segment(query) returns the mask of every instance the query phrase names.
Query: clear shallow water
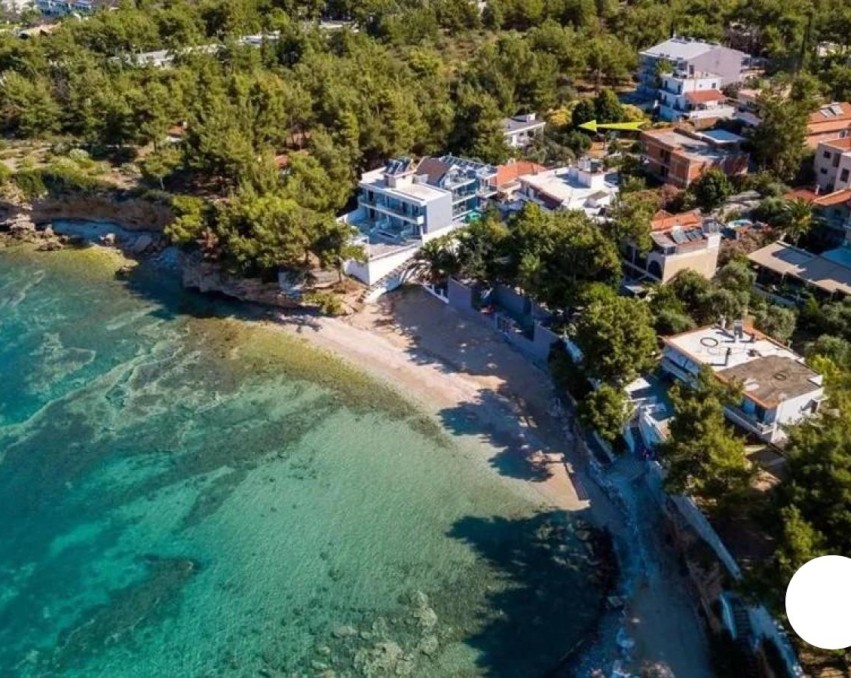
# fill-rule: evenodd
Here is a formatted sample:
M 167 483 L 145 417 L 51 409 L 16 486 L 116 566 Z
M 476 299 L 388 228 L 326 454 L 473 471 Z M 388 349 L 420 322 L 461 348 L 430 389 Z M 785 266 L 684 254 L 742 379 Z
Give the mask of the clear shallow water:
M 119 260 L 98 249 L 42 254 L 17 248 L 0 251 L 0 676 L 459 675 L 535 676 L 544 674 L 594 623 L 599 600 L 584 552 L 563 516 L 517 494 L 440 427 L 387 388 L 280 333 L 227 316 L 238 309 L 177 289 L 164 273 L 144 268 L 126 282 L 114 279 Z

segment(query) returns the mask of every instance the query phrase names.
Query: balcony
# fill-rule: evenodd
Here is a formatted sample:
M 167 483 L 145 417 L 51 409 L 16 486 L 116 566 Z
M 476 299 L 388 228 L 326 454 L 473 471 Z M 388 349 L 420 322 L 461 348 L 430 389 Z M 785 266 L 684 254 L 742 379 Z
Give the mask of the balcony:
M 420 226 L 425 225 L 425 215 L 421 213 L 416 214 L 412 213 L 412 208 L 406 206 L 402 203 L 397 204 L 393 204 L 377 200 L 371 202 L 363 196 L 358 196 L 358 204 L 365 210 L 372 209 L 386 215 L 403 219 L 413 224 Z
M 770 438 L 776 429 L 776 424 L 761 422 L 754 418 L 754 416 L 735 406 L 725 406 L 725 413 L 728 419 L 734 423 L 764 438 Z

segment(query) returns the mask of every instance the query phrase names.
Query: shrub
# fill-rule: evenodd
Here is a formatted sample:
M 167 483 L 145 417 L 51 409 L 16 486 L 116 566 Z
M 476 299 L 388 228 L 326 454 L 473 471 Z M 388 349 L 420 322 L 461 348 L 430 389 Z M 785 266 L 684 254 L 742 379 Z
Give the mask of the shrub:
M 94 191 L 104 186 L 103 182 L 84 174 L 72 161 L 66 160 L 53 163 L 40 170 L 41 176 L 44 184 L 51 195 L 61 195 L 73 193 L 86 193 Z
M 312 291 L 307 293 L 303 297 L 304 301 L 311 305 L 315 305 L 323 314 L 334 316 L 342 315 L 344 311 L 342 302 L 339 296 L 333 292 L 323 291 Z
M 24 195 L 26 199 L 31 200 L 41 197 L 47 194 L 47 189 L 42 179 L 41 173 L 37 170 L 24 170 L 17 172 L 14 176 L 14 181 Z

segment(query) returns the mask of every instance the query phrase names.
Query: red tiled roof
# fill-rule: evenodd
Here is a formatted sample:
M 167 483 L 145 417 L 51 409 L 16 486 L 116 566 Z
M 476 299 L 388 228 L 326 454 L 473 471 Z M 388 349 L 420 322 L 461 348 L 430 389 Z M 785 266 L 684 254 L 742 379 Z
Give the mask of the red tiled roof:
M 686 99 L 691 103 L 695 104 L 726 100 L 727 97 L 720 91 L 713 89 L 711 90 L 695 91 L 689 92 L 685 94 Z
M 547 167 L 528 161 L 514 161 L 497 167 L 497 176 L 492 180 L 492 184 L 498 187 L 503 186 L 515 180 L 519 177 L 524 175 L 535 174 L 546 171 Z
M 831 148 L 843 151 L 851 149 L 851 137 L 848 136 L 840 138 L 821 142 L 822 144 Z
M 823 106 L 817 111 L 809 116 L 807 126 L 807 135 L 809 136 L 840 132 L 851 127 L 851 103 L 845 102 L 840 102 Z
M 701 219 L 699 210 L 694 210 L 679 214 L 672 214 L 664 210 L 659 210 L 653 217 L 651 221 L 651 231 L 656 232 L 662 232 L 667 231 L 677 226 L 686 229 L 696 227 L 701 225 Z
M 827 206 L 845 203 L 846 202 L 851 201 L 851 189 L 846 188 L 817 198 L 812 202 L 815 204 L 821 206 Z
M 804 189 L 796 189 L 785 194 L 782 197 L 788 200 L 801 199 L 812 203 L 819 195 L 812 190 L 803 188 Z
M 845 102 L 839 102 L 823 106 L 817 111 L 809 116 L 808 120 L 808 124 L 817 124 L 826 122 L 830 122 L 843 119 L 847 121 L 851 120 L 851 103 Z M 836 114 L 830 113 L 830 110 L 835 107 L 838 107 L 840 113 Z

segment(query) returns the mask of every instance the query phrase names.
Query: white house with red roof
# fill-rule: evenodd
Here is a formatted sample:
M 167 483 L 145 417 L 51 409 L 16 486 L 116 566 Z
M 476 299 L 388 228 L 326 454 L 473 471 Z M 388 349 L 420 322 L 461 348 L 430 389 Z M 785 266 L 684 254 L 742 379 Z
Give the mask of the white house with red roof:
M 691 66 L 685 70 L 679 70 L 661 77 L 661 86 L 658 91 L 659 115 L 663 120 L 675 122 L 683 120 L 698 121 L 707 121 L 734 117 L 736 109 L 728 100 L 727 96 L 720 91 L 723 80 L 719 74 L 695 71 Z

